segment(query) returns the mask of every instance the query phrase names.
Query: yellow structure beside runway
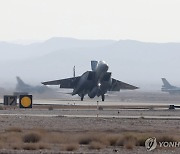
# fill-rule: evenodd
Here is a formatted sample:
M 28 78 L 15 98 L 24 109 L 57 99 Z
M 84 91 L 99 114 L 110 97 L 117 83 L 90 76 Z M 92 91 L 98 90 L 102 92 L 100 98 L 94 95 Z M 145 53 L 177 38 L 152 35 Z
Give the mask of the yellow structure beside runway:
M 19 100 L 19 107 L 22 108 L 32 108 L 32 95 L 20 95 Z

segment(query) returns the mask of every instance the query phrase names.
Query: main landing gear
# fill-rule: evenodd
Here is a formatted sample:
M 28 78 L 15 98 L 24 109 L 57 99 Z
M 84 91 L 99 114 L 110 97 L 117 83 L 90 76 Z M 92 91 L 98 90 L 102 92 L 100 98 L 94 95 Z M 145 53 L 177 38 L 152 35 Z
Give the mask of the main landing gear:
M 105 99 L 105 95 L 103 94 L 101 96 L 103 102 Z M 81 101 L 83 101 L 84 97 L 83 93 L 81 96 Z
M 81 101 L 83 101 L 84 97 L 83 93 L 81 96 Z
M 102 97 L 102 101 L 106 100 L 105 99 L 105 95 L 103 94 L 100 96 Z

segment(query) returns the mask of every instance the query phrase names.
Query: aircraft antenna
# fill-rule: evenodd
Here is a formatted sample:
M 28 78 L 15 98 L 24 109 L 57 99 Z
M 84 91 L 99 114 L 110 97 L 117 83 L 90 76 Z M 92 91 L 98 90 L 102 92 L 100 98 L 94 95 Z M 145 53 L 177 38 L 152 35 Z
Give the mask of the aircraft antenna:
M 75 65 L 73 68 L 73 77 L 75 77 Z

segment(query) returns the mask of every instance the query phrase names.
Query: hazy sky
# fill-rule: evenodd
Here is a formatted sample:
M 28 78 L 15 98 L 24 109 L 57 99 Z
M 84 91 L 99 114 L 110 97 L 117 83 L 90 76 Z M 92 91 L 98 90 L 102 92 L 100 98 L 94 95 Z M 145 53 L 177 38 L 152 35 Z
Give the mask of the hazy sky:
M 180 42 L 180 0 L 0 0 L 0 41 L 25 40 L 23 39 L 34 40 L 44 40 L 54 36 L 61 37 L 72 37 L 82 39 L 113 39 L 117 40 L 124 39 L 131 39 L 143 41 L 160 42 Z

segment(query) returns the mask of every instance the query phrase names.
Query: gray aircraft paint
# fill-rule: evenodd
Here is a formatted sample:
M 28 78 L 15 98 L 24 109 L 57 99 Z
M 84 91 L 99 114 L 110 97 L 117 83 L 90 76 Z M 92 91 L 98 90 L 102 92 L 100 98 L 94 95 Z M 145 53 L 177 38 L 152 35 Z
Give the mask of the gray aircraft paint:
M 180 94 L 180 87 L 177 87 L 172 85 L 164 78 L 162 78 L 163 85 L 162 86 L 161 91 L 164 92 L 168 92 L 170 94 Z
M 103 61 L 91 61 L 91 65 L 92 71 L 87 71 L 80 76 L 76 77 L 63 79 L 50 81 L 44 82 L 42 82 L 42 84 L 47 85 L 60 85 L 60 88 L 72 88 L 73 90 L 72 95 L 74 95 L 78 94 L 81 98 L 82 101 L 84 97 L 87 93 L 90 98 L 94 98 L 96 96 L 100 96 L 102 97 L 102 101 L 104 101 L 105 97 L 105 95 L 104 94 L 108 92 L 106 91 L 120 91 L 120 89 L 126 89 L 133 90 L 138 88 L 138 87 L 128 84 L 112 78 L 111 76 L 111 72 L 108 72 L 109 66 Z
M 20 77 L 16 77 L 17 81 L 16 88 L 16 92 L 31 93 L 43 93 L 47 91 L 51 91 L 51 89 L 45 86 L 32 86 L 25 83 L 24 82 Z

